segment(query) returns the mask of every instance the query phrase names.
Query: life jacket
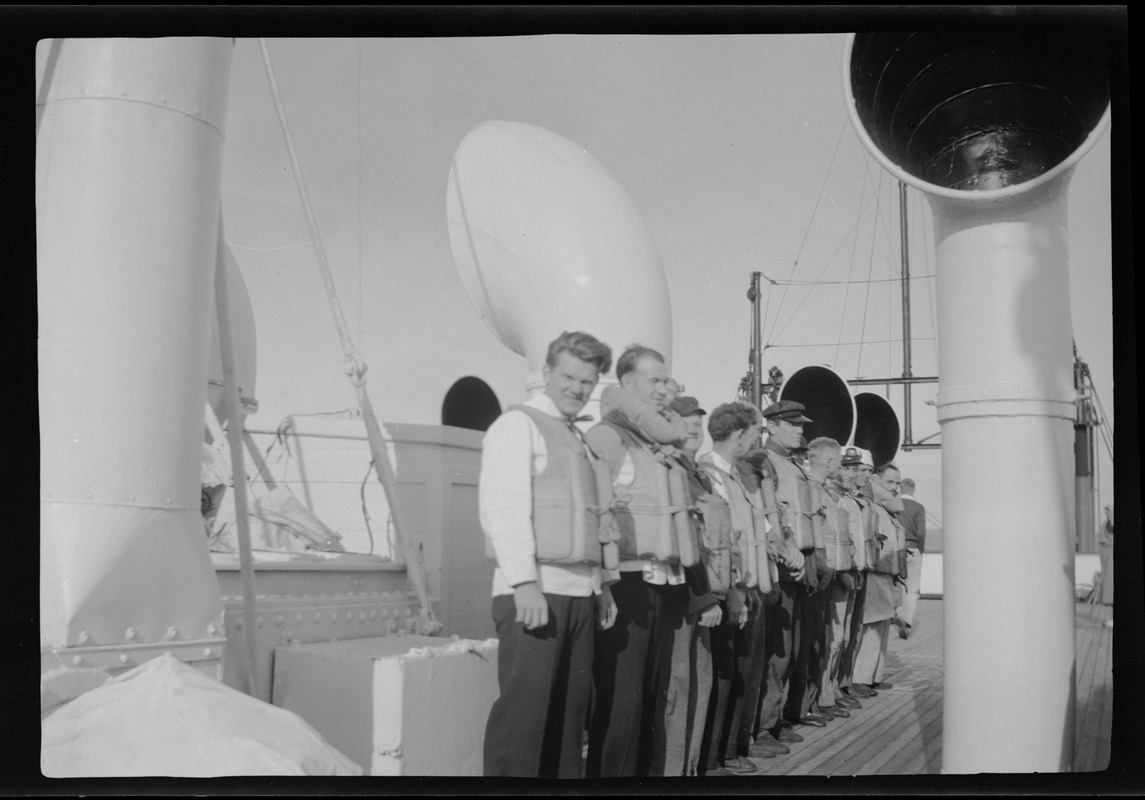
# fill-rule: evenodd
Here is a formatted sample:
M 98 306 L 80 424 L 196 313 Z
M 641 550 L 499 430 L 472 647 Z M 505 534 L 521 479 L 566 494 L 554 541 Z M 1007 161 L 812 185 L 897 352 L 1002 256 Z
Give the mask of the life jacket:
M 723 596 L 734 583 L 742 569 L 738 552 L 732 547 L 732 523 L 730 507 L 719 495 L 712 491 L 711 479 L 693 459 L 681 457 L 679 461 L 688 473 L 689 487 L 695 507 L 692 513 L 693 527 L 698 533 L 701 562 L 705 565 L 705 572 L 708 578 L 708 589 L 714 593 Z
M 602 507 L 598 500 L 598 474 L 582 440 L 564 421 L 527 406 L 515 405 L 506 410 L 524 411 L 538 428 L 545 443 L 547 455 L 545 470 L 532 478 L 532 515 L 536 560 L 540 563 L 564 565 L 599 565 L 603 563 L 601 540 L 603 532 L 600 520 Z M 497 561 L 490 536 L 485 536 L 485 553 L 490 560 Z
M 875 503 L 874 508 L 878 526 L 877 555 L 870 571 L 882 574 L 896 575 L 900 573 L 900 552 L 905 551 L 905 533 L 901 525 L 881 504 Z
M 836 571 L 845 571 L 854 569 L 856 565 L 854 556 L 852 535 L 847 512 L 838 505 L 840 497 L 831 489 L 824 485 L 819 487 L 821 494 L 824 498 L 824 546 L 830 567 Z
M 612 412 L 599 424 L 608 426 L 617 432 L 633 464 L 635 475 L 633 484 L 626 488 L 628 497 L 624 499 L 614 497 L 611 510 L 618 536 L 619 556 L 621 560 L 654 560 L 690 567 L 700 562 L 699 544 L 692 520 L 695 509 L 688 486 L 685 467 L 658 445 L 643 437 L 622 415 Z
M 713 492 L 706 492 L 696 498 L 695 502 L 698 509 L 699 519 L 701 557 L 708 577 L 709 587 L 713 593 L 724 595 L 734 585 L 733 570 L 733 544 L 732 540 L 733 522 L 731 509 L 723 499 Z
M 815 517 L 822 513 L 821 507 L 813 501 L 813 491 L 809 480 L 801 467 L 773 450 L 767 449 L 766 453 L 776 476 L 776 498 L 779 509 L 779 516 L 786 537 L 789 533 L 798 549 L 807 550 L 822 545 L 816 541 Z
M 877 528 L 877 520 L 869 500 L 864 497 L 849 493 L 841 496 L 838 506 L 841 516 L 845 516 L 852 543 L 852 552 L 856 570 L 868 570 L 877 555 L 877 543 L 875 535 Z
M 765 593 L 772 589 L 772 565 L 768 557 L 765 532 L 766 528 L 761 509 L 753 504 L 744 486 L 712 461 L 709 454 L 700 461 L 703 468 L 726 489 L 735 535 L 732 546 L 739 550 L 744 572 L 743 578 L 745 586 L 756 587 Z

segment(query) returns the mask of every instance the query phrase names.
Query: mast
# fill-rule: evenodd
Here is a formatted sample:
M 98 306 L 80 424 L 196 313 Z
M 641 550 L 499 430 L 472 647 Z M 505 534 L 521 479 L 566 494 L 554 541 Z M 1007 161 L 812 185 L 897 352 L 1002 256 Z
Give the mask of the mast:
M 762 273 L 758 272 L 751 273 L 751 283 L 748 293 L 748 297 L 752 304 L 751 359 L 749 366 L 751 377 L 749 384 L 749 398 L 752 405 L 758 408 L 762 408 L 762 365 L 759 282 Z
M 1094 478 L 1095 450 L 1093 430 L 1097 420 L 1089 384 L 1089 367 L 1078 355 L 1075 341 L 1073 347 L 1075 388 L 1077 392 L 1077 416 L 1074 424 L 1075 486 L 1076 499 L 1075 516 L 1077 553 L 1097 553 Z
M 913 444 L 912 415 L 912 399 L 911 336 L 910 309 L 910 273 L 906 194 L 907 187 L 904 181 L 898 180 L 899 192 L 902 270 L 902 314 L 903 336 L 903 373 L 904 403 L 903 416 L 904 428 L 903 445 Z

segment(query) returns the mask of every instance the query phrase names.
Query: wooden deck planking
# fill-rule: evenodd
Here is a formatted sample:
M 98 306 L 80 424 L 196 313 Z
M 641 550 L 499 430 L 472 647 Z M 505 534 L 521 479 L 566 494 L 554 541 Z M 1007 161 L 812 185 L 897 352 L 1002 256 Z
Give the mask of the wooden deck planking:
M 1098 626 L 1087 613 L 1079 613 L 1079 622 L 1077 630 L 1078 657 L 1076 663 L 1077 709 L 1075 721 L 1075 753 L 1074 768 L 1080 771 L 1092 771 L 1097 759 L 1097 735 L 1101 722 L 1101 705 L 1100 686 L 1094 686 L 1094 678 L 1098 671 L 1095 666 L 1098 662 L 1100 646 Z
M 790 754 L 754 761 L 762 774 L 792 775 L 918 774 L 932 760 L 925 745 L 932 739 L 940 737 L 941 707 L 941 601 L 920 601 L 916 632 L 909 640 L 901 640 L 893 627 L 883 678 L 894 686 L 875 697 L 862 700 L 863 708 L 852 712 L 851 718 L 833 721 L 825 728 L 799 727 L 799 732 L 806 741 L 792 745 Z M 910 741 L 922 738 L 923 746 L 915 749 L 915 758 L 905 758 L 895 743 L 900 739 Z M 888 771 L 888 758 L 894 761 L 894 772 Z
M 799 728 L 806 741 L 792 746 L 792 753 L 775 759 L 792 759 L 805 749 L 809 751 L 806 761 L 781 774 L 802 775 L 825 774 L 854 775 L 860 774 L 867 761 L 880 751 L 877 746 L 882 735 L 893 727 L 904 711 L 905 699 L 885 697 L 881 692 L 879 697 L 862 701 L 865 707 L 853 713 L 851 718 L 830 723 L 829 727 L 815 730 L 814 734 L 807 734 L 807 728 Z M 858 741 L 847 735 L 848 729 L 861 728 L 865 731 L 865 738 Z
M 930 741 L 941 741 L 941 728 L 942 708 L 941 695 L 930 693 L 920 693 L 915 695 L 916 700 L 913 720 L 903 727 L 896 737 L 888 741 L 882 753 L 868 763 L 869 774 L 914 774 L 925 773 L 929 767 L 925 757 L 926 744 Z
M 1074 770 L 1079 772 L 1102 771 L 1108 766 L 1111 746 L 1110 735 L 1112 720 L 1112 628 L 1105 627 L 1105 622 L 1112 618 L 1112 608 L 1107 606 L 1086 604 L 1078 607 L 1076 679 L 1077 695 L 1077 709 L 1075 721 L 1075 745 Z
M 915 631 L 909 640 L 898 639 L 893 627 L 883 678 L 892 688 L 864 701 L 849 719 L 836 720 L 824 728 L 798 727 L 805 741 L 791 745 L 791 753 L 768 759 L 755 759 L 757 776 L 866 775 L 900 775 L 939 774 L 941 770 L 943 697 L 942 634 L 942 603 L 940 599 L 920 600 Z M 1112 615 L 1111 607 L 1077 605 L 1076 739 L 1073 771 L 1102 771 L 1109 763 L 1112 716 L 1112 629 L 1103 626 Z

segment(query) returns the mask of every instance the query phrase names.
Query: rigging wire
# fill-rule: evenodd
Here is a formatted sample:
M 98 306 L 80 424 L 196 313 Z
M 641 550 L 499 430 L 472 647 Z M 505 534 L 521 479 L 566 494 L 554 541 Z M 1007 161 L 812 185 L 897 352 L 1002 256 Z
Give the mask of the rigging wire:
M 258 41 L 272 96 L 289 156 L 296 186 L 313 243 L 317 263 L 330 307 L 343 349 L 344 369 L 354 387 L 366 426 L 367 438 L 392 510 L 401 508 L 398 502 L 394 470 L 386 456 L 388 449 L 366 388 L 365 372 L 367 367 L 359 358 L 337 295 L 329 265 L 318 232 L 318 227 L 296 152 L 265 39 L 260 37 Z M 394 514 L 395 536 L 407 565 L 407 575 L 418 597 L 422 629 L 430 635 L 441 629 L 441 623 L 436 619 L 426 585 L 428 580 L 423 563 L 415 560 L 416 552 L 411 541 L 405 538 L 400 514 Z
M 819 207 L 826 189 L 827 183 L 848 126 L 843 126 L 840 130 L 840 134 L 827 169 L 806 230 L 797 252 L 791 268 L 793 275 L 809 236 Z M 786 286 L 780 299 L 779 306 L 776 311 L 775 318 L 777 319 L 786 297 Z M 773 324 L 773 333 L 766 336 L 769 341 L 774 338 L 774 322 Z
M 369 549 L 368 554 L 373 554 L 375 545 L 373 532 L 370 523 L 371 519 L 366 502 L 365 491 L 366 483 L 376 466 L 372 458 L 360 486 L 360 495 L 362 511 L 366 527 L 369 540 Z
M 808 343 L 801 342 L 796 344 L 770 344 L 766 346 L 771 349 L 799 348 L 823 347 L 828 348 L 833 347 L 837 348 L 846 346 L 847 347 L 869 345 L 902 343 L 902 338 L 889 338 L 882 340 L 863 339 L 855 341 L 845 342 L 840 341 L 834 342 Z M 920 337 L 912 337 L 912 341 L 933 341 L 933 337 L 918 338 Z M 838 353 L 836 353 L 836 361 L 838 358 Z
M 483 75 L 469 65 L 459 57 L 444 46 L 439 38 L 435 38 L 431 40 L 444 52 L 456 61 L 469 72 L 490 88 L 514 107 L 530 119 L 534 123 L 540 126 L 542 123 L 527 109 L 523 107 L 512 98 L 507 95 Z
M 901 283 L 901 277 L 898 278 L 892 277 L 890 278 L 885 278 L 865 280 L 851 280 L 829 281 L 808 280 L 802 281 L 770 281 L 775 285 L 806 286 L 862 285 L 867 284 L 894 283 L 894 284 Z M 912 273 L 910 280 L 917 280 L 934 278 L 934 275 L 916 275 Z
M 865 338 L 866 325 L 870 309 L 869 297 L 870 289 L 868 284 L 867 289 L 867 293 L 864 299 L 864 310 L 862 327 L 860 329 L 860 334 L 861 338 Z M 881 211 L 881 193 L 884 181 L 885 172 L 880 171 L 878 195 L 880 201 L 876 203 L 875 214 L 876 220 L 880 219 Z M 872 234 L 871 244 L 871 248 L 868 260 L 868 280 L 873 268 L 876 235 Z M 863 351 L 860 346 L 856 374 L 861 374 L 862 366 L 861 368 Z
M 797 286 L 801 285 L 820 286 L 891 282 L 900 282 L 901 279 L 890 278 L 882 279 L 854 280 L 851 276 L 853 272 L 854 251 L 857 246 L 857 229 L 869 205 L 877 200 L 878 189 L 870 195 L 860 196 L 859 210 L 846 234 L 841 238 L 835 252 L 824 262 L 824 266 L 819 275 L 820 279 L 849 239 L 852 241 L 852 266 L 846 281 L 823 281 L 819 279 L 811 281 L 780 281 L 767 278 L 772 285 L 781 286 Z M 791 321 L 795 319 L 804 302 L 810 297 L 809 293 L 804 296 L 799 305 L 788 317 L 778 331 L 772 331 L 768 338 L 770 340 L 778 339 Z M 871 163 L 871 159 L 868 155 L 864 160 L 865 170 L 863 180 L 864 185 L 868 182 Z M 935 277 L 931 275 L 917 275 L 919 279 Z M 840 337 L 842 334 L 842 319 L 840 319 Z M 880 172 L 880 187 L 884 178 Z M 888 237 L 888 248 L 892 246 Z M 844 306 L 844 317 L 846 308 L 846 300 Z M 888 236 L 884 224 L 884 233 Z
M 844 322 L 846 317 L 846 311 L 849 299 L 850 290 L 849 285 L 844 297 L 843 311 L 840 315 L 837 337 L 841 343 Z M 854 272 L 855 255 L 858 244 L 858 237 L 857 232 L 852 241 L 851 256 L 848 267 L 848 284 Z M 861 196 L 859 213 L 856 219 L 855 226 L 851 226 L 853 231 L 861 218 L 866 206 L 866 198 Z M 870 167 L 870 159 L 864 159 L 864 167 L 863 186 L 867 183 Z M 837 346 L 833 363 L 838 364 L 839 356 L 839 346 Z

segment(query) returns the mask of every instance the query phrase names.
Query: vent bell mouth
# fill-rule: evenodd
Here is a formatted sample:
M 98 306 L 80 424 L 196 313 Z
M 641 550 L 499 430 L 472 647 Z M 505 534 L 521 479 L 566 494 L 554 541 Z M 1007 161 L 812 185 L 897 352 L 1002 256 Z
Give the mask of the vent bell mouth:
M 1071 156 L 1098 126 L 1109 103 L 1107 44 L 1103 36 L 1090 34 L 1043 34 L 1032 32 L 1018 35 L 967 33 L 856 34 L 851 50 L 849 81 L 856 116 L 874 145 L 892 162 L 912 176 L 931 185 L 954 190 L 983 191 L 1018 185 L 1048 172 Z
M 481 431 L 486 431 L 489 427 L 500 415 L 502 410 L 496 394 L 487 383 L 476 377 L 469 376 L 457 380 L 446 393 L 442 406 L 441 417 L 443 425 Z

